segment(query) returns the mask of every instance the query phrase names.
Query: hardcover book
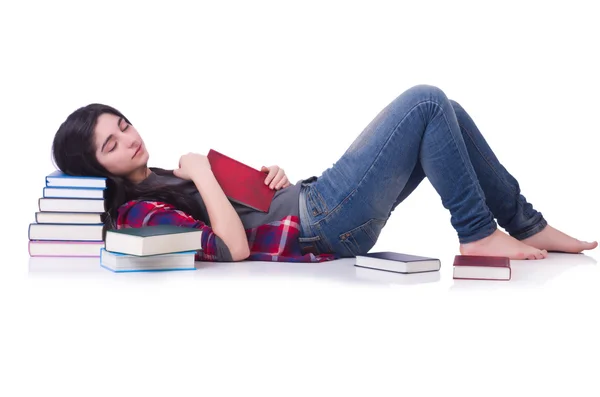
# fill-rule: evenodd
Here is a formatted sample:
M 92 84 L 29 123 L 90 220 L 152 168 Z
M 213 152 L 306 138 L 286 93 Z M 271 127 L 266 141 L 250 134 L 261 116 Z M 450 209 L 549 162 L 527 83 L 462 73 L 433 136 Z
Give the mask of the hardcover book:
M 66 198 L 53 198 L 43 197 L 38 199 L 39 212 L 64 212 L 77 213 L 81 212 L 92 213 L 105 213 L 105 199 L 88 199 Z
M 66 241 L 102 241 L 103 224 L 63 224 L 41 223 L 30 223 L 28 231 L 28 236 L 29 240 L 43 240 Z
M 400 273 L 416 273 L 421 272 L 440 271 L 441 263 L 440 259 L 393 252 L 387 252 L 377 252 L 356 256 L 356 261 L 355 266 Z
M 56 170 L 46 176 L 45 181 L 47 187 L 71 187 L 94 188 L 106 188 L 106 178 L 102 177 L 84 176 L 74 176 L 63 173 L 59 170 Z
M 199 229 L 169 225 L 158 225 L 136 228 L 129 228 L 106 230 L 105 246 L 106 250 L 115 253 L 120 253 L 139 256 L 145 256 L 196 250 L 201 250 L 201 241 L 202 231 Z
M 88 199 L 104 199 L 105 195 L 106 189 L 102 188 L 93 188 L 71 187 L 44 187 L 42 193 L 42 197 L 47 198 L 65 198 Z
M 211 149 L 207 156 L 213 173 L 216 179 L 226 196 L 231 200 L 263 212 L 268 212 L 273 198 L 276 191 L 271 189 L 264 183 L 267 176 L 267 174 L 242 163 L 216 151 Z
M 35 223 L 71 224 L 101 224 L 104 220 L 103 213 L 67 212 L 35 212 Z
M 456 255 L 453 267 L 453 279 L 485 280 L 500 280 L 507 281 L 511 279 L 511 273 L 510 260 L 508 257 L 490 256 L 480 256 Z

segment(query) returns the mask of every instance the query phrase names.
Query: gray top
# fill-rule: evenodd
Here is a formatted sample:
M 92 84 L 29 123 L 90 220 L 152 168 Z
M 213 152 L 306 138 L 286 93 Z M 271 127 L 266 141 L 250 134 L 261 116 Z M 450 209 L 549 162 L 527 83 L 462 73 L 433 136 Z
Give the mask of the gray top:
M 299 196 L 301 185 L 301 180 L 294 184 L 292 184 L 286 188 L 276 191 L 268 212 L 263 212 L 249 207 L 231 200 L 229 200 L 235 210 L 240 218 L 244 228 L 249 229 L 279 220 L 289 215 L 299 216 Z M 202 215 L 202 219 L 197 219 L 210 226 L 210 219 L 204 202 L 198 190 L 193 182 L 181 179 L 171 174 L 158 174 L 152 171 L 148 177 L 141 183 L 164 184 L 178 186 L 183 186 L 184 191 L 194 197 L 199 205 Z M 217 256 L 217 261 L 232 261 L 231 253 L 228 248 L 220 237 L 216 236 Z M 152 170 L 158 170 L 163 171 L 162 169 L 152 168 Z

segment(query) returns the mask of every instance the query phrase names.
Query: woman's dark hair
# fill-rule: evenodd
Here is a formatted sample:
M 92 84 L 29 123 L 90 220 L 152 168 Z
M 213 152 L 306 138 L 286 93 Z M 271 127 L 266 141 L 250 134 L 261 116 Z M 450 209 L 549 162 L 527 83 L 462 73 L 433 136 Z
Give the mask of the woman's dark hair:
M 167 202 L 197 219 L 205 221 L 202 217 L 198 203 L 183 191 L 182 186 L 164 185 L 135 184 L 127 179 L 110 174 L 98 161 L 95 154 L 94 131 L 99 116 L 106 113 L 121 117 L 130 125 L 133 125 L 123 114 L 113 107 L 102 104 L 94 103 L 78 109 L 69 115 L 59 128 L 53 140 L 52 151 L 54 162 L 57 168 L 68 175 L 79 176 L 98 176 L 107 178 L 107 189 L 105 199 L 105 205 L 104 230 L 115 228 L 118 208 L 125 203 L 131 200 L 153 200 Z M 172 171 L 152 168 L 157 173 L 172 173 Z

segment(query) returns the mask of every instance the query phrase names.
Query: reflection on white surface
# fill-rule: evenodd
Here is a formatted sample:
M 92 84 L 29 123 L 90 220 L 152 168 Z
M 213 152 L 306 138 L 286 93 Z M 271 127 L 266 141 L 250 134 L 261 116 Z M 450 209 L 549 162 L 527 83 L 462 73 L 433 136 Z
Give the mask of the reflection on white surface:
M 103 272 L 103 269 L 99 266 L 99 257 L 29 257 L 29 273 L 50 274 L 88 273 L 96 273 Z
M 440 272 L 434 272 L 410 274 L 401 274 L 371 269 L 359 268 L 354 266 L 354 259 L 348 258 L 322 263 L 290 263 L 249 261 L 237 262 L 196 262 L 196 271 L 174 272 L 156 272 L 134 273 L 115 274 L 99 266 L 99 258 L 47 257 L 29 257 L 29 275 L 36 277 L 52 276 L 56 275 L 65 278 L 71 276 L 83 276 L 88 275 L 95 277 L 106 274 L 110 275 L 143 278 L 179 277 L 192 278 L 198 277 L 220 279 L 257 278 L 277 279 L 281 278 L 312 279 L 316 281 L 329 281 L 349 283 L 358 283 L 374 285 L 405 284 L 415 284 L 435 282 L 440 280 Z M 173 273 L 182 273 L 174 277 Z
M 596 259 L 594 257 L 584 254 L 549 253 L 548 257 L 542 260 L 511 260 L 512 277 L 510 281 L 482 280 L 453 280 L 453 284 L 450 290 L 463 290 L 485 288 L 483 289 L 496 288 L 531 287 L 542 286 L 568 273 L 579 272 L 586 273 L 586 277 L 590 277 L 600 283 L 600 274 L 598 268 Z
M 406 285 L 428 283 L 440 281 L 441 277 L 441 271 L 436 271 L 407 274 L 398 273 L 387 271 L 357 267 L 355 267 L 355 274 L 358 279 L 377 283 Z
M 404 274 L 354 267 L 354 259 L 347 258 L 321 263 L 292 263 L 244 261 L 240 262 L 196 262 L 197 271 L 183 271 L 128 273 L 116 274 L 100 267 L 98 258 L 71 258 L 29 257 L 29 277 L 49 277 L 58 276 L 64 278 L 71 276 L 96 278 L 100 276 L 109 277 L 126 277 L 130 280 L 188 279 L 193 280 L 197 278 L 223 280 L 246 279 L 275 280 L 283 278 L 302 280 L 326 281 L 338 283 L 371 285 L 375 286 L 431 284 L 445 280 L 452 290 L 487 289 L 522 287 L 534 287 L 545 285 L 566 275 L 575 275 L 588 281 L 600 282 L 600 275 L 596 260 L 591 256 L 583 254 L 572 254 L 550 253 L 547 259 L 541 260 L 511 261 L 512 277 L 511 281 L 457 280 L 452 279 L 452 266 L 449 260 L 443 261 L 441 271 L 424 273 Z

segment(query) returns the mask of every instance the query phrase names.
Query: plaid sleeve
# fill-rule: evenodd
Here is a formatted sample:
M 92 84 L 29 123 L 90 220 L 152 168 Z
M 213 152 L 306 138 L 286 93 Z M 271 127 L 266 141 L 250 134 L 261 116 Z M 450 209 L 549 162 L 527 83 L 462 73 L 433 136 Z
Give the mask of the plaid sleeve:
M 211 227 L 167 203 L 155 201 L 130 201 L 121 206 L 118 211 L 117 224 L 117 229 L 130 227 L 132 228 L 165 224 L 196 228 L 202 230 L 201 243 L 202 250 L 197 252 L 196 256 L 196 260 L 201 261 L 231 261 L 231 255 L 229 250 L 221 238 L 214 233 Z

